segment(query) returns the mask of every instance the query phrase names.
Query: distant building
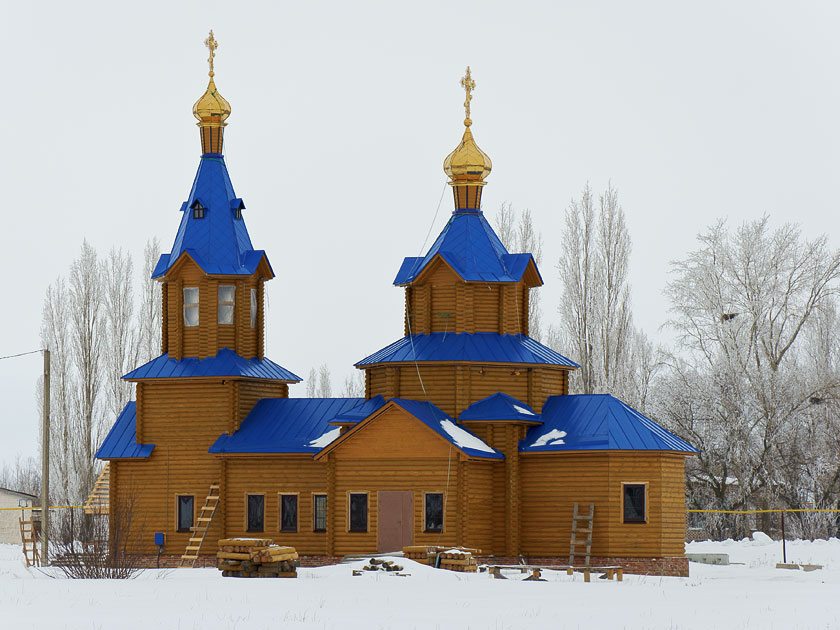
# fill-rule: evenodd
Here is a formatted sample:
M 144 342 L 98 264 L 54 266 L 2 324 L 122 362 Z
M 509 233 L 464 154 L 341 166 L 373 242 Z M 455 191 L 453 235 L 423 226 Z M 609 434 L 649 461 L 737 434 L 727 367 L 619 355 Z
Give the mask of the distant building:
M 37 496 L 0 487 L 0 543 L 15 544 L 21 544 L 19 519 L 28 520 L 32 518 L 33 509 L 2 509 L 6 508 L 31 508 L 40 506 L 40 501 Z M 40 510 L 35 510 L 37 515 Z
M 469 106 L 474 83 L 468 71 L 462 82 L 468 92 L 462 141 L 443 163 L 454 194 L 454 210 L 445 228 L 424 256 L 404 259 L 393 284 L 404 288 L 404 336 L 355 364 L 365 372 L 365 398 L 288 398 L 288 386 L 302 379 L 264 356 L 264 283 L 276 275 L 264 251 L 254 249 L 244 221 L 245 204 L 234 192 L 221 150 L 230 105 L 218 92 L 213 79 L 211 34 L 211 78 L 206 92 L 195 105 L 203 152 L 171 252 L 162 256 L 154 273 L 163 290 L 162 355 L 123 377 L 137 384 L 136 401 L 126 406 L 96 455 L 111 462 L 110 509 L 131 503 L 142 526 L 141 553 L 155 554 L 154 532 L 164 533 L 164 561 L 191 551 L 214 555 L 218 538 L 263 535 L 297 548 L 307 562 L 331 562 L 345 554 L 395 551 L 406 545 L 441 544 L 480 548 L 483 554 L 516 562 L 521 554 L 542 562 L 568 563 L 574 503 L 585 513 L 595 504 L 591 551 L 593 563 L 621 564 L 631 571 L 688 575 L 684 555 L 684 459 L 698 451 L 611 395 L 568 396 L 568 375 L 579 365 L 528 336 L 529 291 L 544 284 L 532 255 L 508 253 L 481 211 L 481 192 L 493 165 L 472 137 Z M 374 320 L 380 311 L 360 294 L 355 302 L 333 305 L 338 323 L 343 309 L 362 309 Z M 359 270 L 338 261 L 334 282 L 352 283 Z M 306 261 L 283 261 L 282 273 L 306 272 Z M 289 293 L 281 298 L 286 309 L 307 308 Z M 333 330 L 342 345 L 353 341 L 352 331 Z M 323 157 L 324 182 L 330 186 L 328 155 Z M 328 251 L 313 247 L 312 256 L 330 256 Z M 193 531 L 210 525 L 206 539 Z M 400 212 L 400 199 L 393 199 L 390 210 Z

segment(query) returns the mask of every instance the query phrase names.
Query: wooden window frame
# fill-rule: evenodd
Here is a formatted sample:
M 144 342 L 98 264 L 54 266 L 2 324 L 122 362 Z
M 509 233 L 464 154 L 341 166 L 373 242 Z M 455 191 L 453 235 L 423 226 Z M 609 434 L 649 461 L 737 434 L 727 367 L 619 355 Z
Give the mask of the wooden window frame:
M 300 530 L 300 509 L 301 505 L 299 492 L 292 492 L 282 491 L 278 493 L 278 531 L 282 533 L 298 533 Z M 292 496 L 296 497 L 295 529 L 283 529 L 283 496 Z
M 328 524 L 328 496 L 326 492 L 314 492 L 311 494 L 312 500 L 312 531 L 315 533 L 326 533 Z M 316 497 L 324 497 L 325 501 L 324 512 L 324 529 L 317 529 L 317 515 L 316 511 L 317 507 Z
M 222 326 L 231 326 L 235 324 L 236 285 L 224 284 L 219 284 L 217 290 L 217 323 Z M 222 317 L 222 306 L 231 308 L 231 315 L 229 323 L 221 321 Z M 228 301 L 222 301 L 222 289 L 233 289 L 233 293 L 232 300 Z
M 195 200 L 191 207 L 193 219 L 205 219 L 205 207 L 197 200 Z
M 357 533 L 362 534 L 370 532 L 370 492 L 366 491 L 347 491 L 347 516 L 346 531 L 349 533 Z M 358 530 L 351 529 L 351 516 L 352 504 L 351 499 L 352 495 L 364 495 L 366 498 L 366 521 L 364 530 Z
M 445 493 L 442 491 L 423 491 L 423 533 L 444 533 L 446 525 L 445 510 Z M 429 495 L 441 495 L 441 529 L 428 529 L 427 526 L 426 511 L 427 507 L 426 498 Z
M 244 528 L 245 532 L 262 533 L 266 532 L 266 509 L 265 492 L 246 492 L 244 498 Z M 263 528 L 260 530 L 253 530 L 249 529 L 248 506 L 248 500 L 249 496 L 263 496 L 263 512 L 262 521 Z
M 196 526 L 196 502 L 194 494 L 184 493 L 175 493 L 175 509 L 174 514 L 175 520 L 174 529 L 176 533 L 190 533 L 193 531 L 191 528 Z M 188 497 L 186 496 L 193 498 L 193 512 L 192 525 L 190 529 L 183 529 L 179 528 L 180 522 L 180 497 Z
M 622 524 L 634 525 L 647 524 L 649 521 L 649 482 L 635 481 L 621 482 L 621 520 Z M 642 520 L 626 520 L 625 513 L 625 488 L 628 486 L 639 486 L 644 488 L 644 515 Z
M 196 286 L 184 286 L 182 289 L 182 310 L 184 327 L 194 328 L 200 326 L 200 302 L 201 296 L 200 291 L 200 287 Z M 187 318 L 187 308 L 191 309 L 195 309 L 196 315 L 196 324 L 189 324 Z M 196 302 L 187 302 L 187 290 L 188 291 L 196 290 Z

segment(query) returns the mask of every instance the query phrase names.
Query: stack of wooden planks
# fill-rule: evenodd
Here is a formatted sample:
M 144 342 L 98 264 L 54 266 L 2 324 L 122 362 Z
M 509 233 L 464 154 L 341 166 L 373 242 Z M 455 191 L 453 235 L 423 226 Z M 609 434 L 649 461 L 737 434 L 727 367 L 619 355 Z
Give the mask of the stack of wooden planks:
M 482 553 L 477 549 L 458 547 L 429 546 L 408 546 L 403 548 L 404 557 L 433 567 L 438 566 L 443 569 L 461 572 L 476 572 L 478 565 L 472 555 Z
M 219 551 L 217 553 L 218 567 L 224 577 L 278 577 L 297 578 L 298 555 L 294 547 L 275 545 L 273 540 L 265 538 L 232 538 L 218 540 Z

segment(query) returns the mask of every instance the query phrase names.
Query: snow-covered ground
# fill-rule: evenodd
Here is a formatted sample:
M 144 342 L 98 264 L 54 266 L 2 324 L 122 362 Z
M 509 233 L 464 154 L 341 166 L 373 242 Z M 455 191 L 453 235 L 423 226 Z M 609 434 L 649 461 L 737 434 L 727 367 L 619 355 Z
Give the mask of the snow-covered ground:
M 775 569 L 781 558 L 781 544 L 758 535 L 756 540 L 690 543 L 688 553 L 728 553 L 733 566 L 713 566 L 691 563 L 691 578 L 626 576 L 622 583 L 596 579 L 586 585 L 581 575 L 547 572 L 547 582 L 522 582 L 518 572 L 506 580 L 494 580 L 485 573 L 463 574 L 434 569 L 400 558 L 410 577 L 375 572 L 353 578 L 350 565 L 299 570 L 299 579 L 225 579 L 214 569 L 146 571 L 129 581 L 86 581 L 58 578 L 54 570 L 26 569 L 19 546 L 0 545 L 0 628 L 176 629 L 255 628 L 368 630 L 389 629 L 443 629 L 584 628 L 683 629 L 748 628 L 753 629 L 840 628 L 840 540 L 787 543 L 787 561 L 825 565 L 823 569 L 810 572 Z

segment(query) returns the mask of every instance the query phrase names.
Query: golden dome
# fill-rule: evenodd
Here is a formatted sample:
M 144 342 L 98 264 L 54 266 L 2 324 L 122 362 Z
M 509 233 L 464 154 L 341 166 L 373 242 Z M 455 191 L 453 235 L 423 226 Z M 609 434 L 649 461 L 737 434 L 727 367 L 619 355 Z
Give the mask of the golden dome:
M 475 142 L 470 129 L 472 122 L 470 118 L 470 102 L 472 98 L 471 92 L 475 89 L 475 83 L 471 76 L 469 67 L 467 67 L 465 76 L 460 81 L 466 92 L 466 99 L 464 104 L 466 112 L 466 117 L 464 121 L 465 129 L 461 142 L 446 158 L 443 165 L 445 173 L 449 176 L 451 185 L 465 184 L 475 186 L 482 186 L 487 182 L 483 181 L 492 170 L 492 162 L 488 155 L 481 150 Z
M 214 72 L 213 67 L 215 54 L 218 44 L 211 29 L 209 36 L 204 42 L 210 52 L 208 60 L 210 68 L 209 73 L 210 80 L 207 89 L 200 99 L 193 105 L 193 113 L 200 127 L 224 127 L 231 112 L 230 104 L 217 90 L 214 80 Z

